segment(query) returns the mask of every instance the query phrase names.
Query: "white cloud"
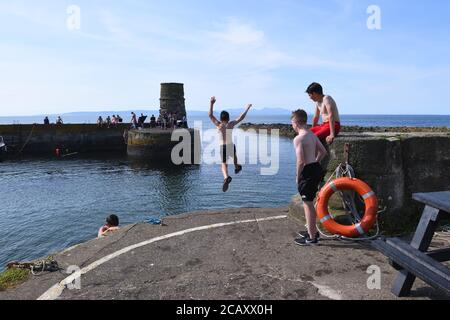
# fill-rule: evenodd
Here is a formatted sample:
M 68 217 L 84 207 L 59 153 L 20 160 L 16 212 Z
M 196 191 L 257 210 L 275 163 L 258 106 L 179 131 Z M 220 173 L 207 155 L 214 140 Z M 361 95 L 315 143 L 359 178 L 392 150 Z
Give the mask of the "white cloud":
M 233 19 L 229 19 L 228 23 L 223 31 L 219 32 L 211 32 L 210 35 L 213 39 L 216 39 L 224 42 L 230 45 L 241 45 L 259 47 L 263 45 L 265 41 L 265 35 L 263 31 L 257 29 L 249 24 L 247 24 L 240 22 L 236 19 L 232 18 Z
M 207 46 L 205 50 L 204 60 L 215 66 L 230 72 L 239 70 L 239 73 L 251 72 L 255 77 L 255 70 L 259 70 L 263 72 L 272 70 L 284 64 L 287 60 L 286 54 L 276 49 L 266 37 L 264 31 L 257 28 L 249 23 L 241 21 L 235 18 L 230 18 L 223 24 L 219 26 L 219 30 L 212 32 L 205 32 L 207 39 Z M 266 73 L 264 76 L 264 82 L 268 82 Z

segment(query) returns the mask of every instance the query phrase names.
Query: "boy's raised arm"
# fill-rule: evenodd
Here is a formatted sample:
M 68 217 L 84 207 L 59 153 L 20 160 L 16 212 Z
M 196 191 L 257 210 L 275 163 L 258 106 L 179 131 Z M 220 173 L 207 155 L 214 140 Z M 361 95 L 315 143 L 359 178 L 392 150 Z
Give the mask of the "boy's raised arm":
M 252 104 L 248 104 L 246 109 L 234 122 L 235 126 L 236 125 L 243 121 L 247 115 L 249 111 L 252 107 Z
M 220 123 L 214 115 L 214 105 L 216 102 L 216 98 L 214 97 L 212 97 L 210 103 L 209 117 L 213 123 L 214 125 L 219 126 L 220 124 Z

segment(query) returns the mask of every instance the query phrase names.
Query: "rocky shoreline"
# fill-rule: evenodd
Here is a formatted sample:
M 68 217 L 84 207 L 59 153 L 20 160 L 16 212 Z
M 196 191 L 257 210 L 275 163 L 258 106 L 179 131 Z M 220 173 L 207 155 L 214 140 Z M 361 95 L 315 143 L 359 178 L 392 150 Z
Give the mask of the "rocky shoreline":
M 341 131 L 344 133 L 368 133 L 366 132 L 375 133 L 398 133 L 402 134 L 413 133 L 445 133 L 450 134 L 450 127 L 370 127 L 348 126 L 343 126 Z M 269 131 L 278 129 L 280 132 L 280 136 L 294 138 L 296 134 L 291 125 L 287 124 L 261 124 L 245 123 L 240 126 L 241 129 L 246 131 L 251 129 L 258 130 L 267 130 Z

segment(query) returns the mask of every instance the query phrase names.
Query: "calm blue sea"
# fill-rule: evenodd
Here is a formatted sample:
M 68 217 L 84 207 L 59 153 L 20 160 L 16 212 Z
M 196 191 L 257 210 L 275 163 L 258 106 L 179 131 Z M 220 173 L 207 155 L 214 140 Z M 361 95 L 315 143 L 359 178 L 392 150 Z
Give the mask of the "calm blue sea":
M 201 166 L 177 168 L 161 166 L 157 167 L 129 160 L 126 156 L 110 158 L 76 158 L 59 161 L 50 158 L 17 160 L 0 162 L 0 271 L 10 260 L 29 260 L 45 256 L 75 244 L 94 238 L 98 229 L 104 222 L 106 216 L 115 212 L 120 218 L 123 225 L 142 221 L 153 216 L 161 217 L 193 211 L 237 207 L 273 207 L 286 206 L 296 192 L 295 179 L 295 157 L 290 139 L 281 138 L 280 145 L 279 172 L 272 176 L 260 175 L 262 165 L 246 165 L 242 174 L 235 177 L 229 192 L 225 194 L 221 191 L 222 177 L 219 166 L 202 164 Z M 450 116 L 342 116 L 344 125 L 377 126 L 450 126 Z M 256 123 L 290 123 L 289 116 L 250 116 L 246 121 Z M 189 121 L 203 120 L 206 128 L 209 122 L 206 117 L 192 117 Z M 91 119 L 74 121 L 79 122 L 96 122 Z M 255 151 L 249 150 L 246 154 L 247 158 Z M 18 118 L 19 123 L 26 123 L 25 119 Z M 14 122 L 4 119 L 0 122 Z M 28 123 L 41 121 L 37 119 Z
M 450 115 L 341 115 L 342 123 L 347 126 L 354 126 L 371 127 L 375 126 L 384 127 L 450 127 Z M 252 115 L 251 112 L 245 121 L 259 124 L 264 123 L 290 123 L 290 118 L 289 114 L 281 115 Z M 39 116 L 17 117 L 0 117 L 0 124 L 22 124 L 43 123 L 43 117 Z M 96 123 L 98 115 L 72 115 L 68 114 L 63 116 L 65 123 Z M 199 115 L 197 113 L 189 118 L 191 124 L 196 120 L 209 121 L 206 115 Z M 129 121 L 129 113 L 120 113 L 125 121 Z M 56 117 L 50 117 L 51 122 L 55 122 Z M 109 114 L 102 114 L 104 119 Z

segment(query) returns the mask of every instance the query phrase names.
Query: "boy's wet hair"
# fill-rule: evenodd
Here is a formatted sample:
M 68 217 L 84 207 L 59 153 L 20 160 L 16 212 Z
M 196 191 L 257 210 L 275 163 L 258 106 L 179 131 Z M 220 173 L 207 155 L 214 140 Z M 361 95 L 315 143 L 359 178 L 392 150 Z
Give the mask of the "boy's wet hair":
M 114 215 L 109 215 L 111 216 L 107 217 L 106 221 L 109 226 L 115 227 L 119 226 L 119 220 L 118 216 Z
M 320 95 L 323 95 L 323 87 L 318 83 L 313 82 L 308 88 L 307 87 L 306 93 L 311 94 L 316 93 Z
M 230 114 L 228 112 L 224 111 L 222 113 L 221 111 L 220 120 L 223 122 L 229 122 L 230 120 Z
M 291 119 L 295 120 L 297 123 L 302 124 L 302 125 L 307 124 L 308 118 L 308 116 L 305 110 L 300 109 L 293 112 L 292 115 Z

